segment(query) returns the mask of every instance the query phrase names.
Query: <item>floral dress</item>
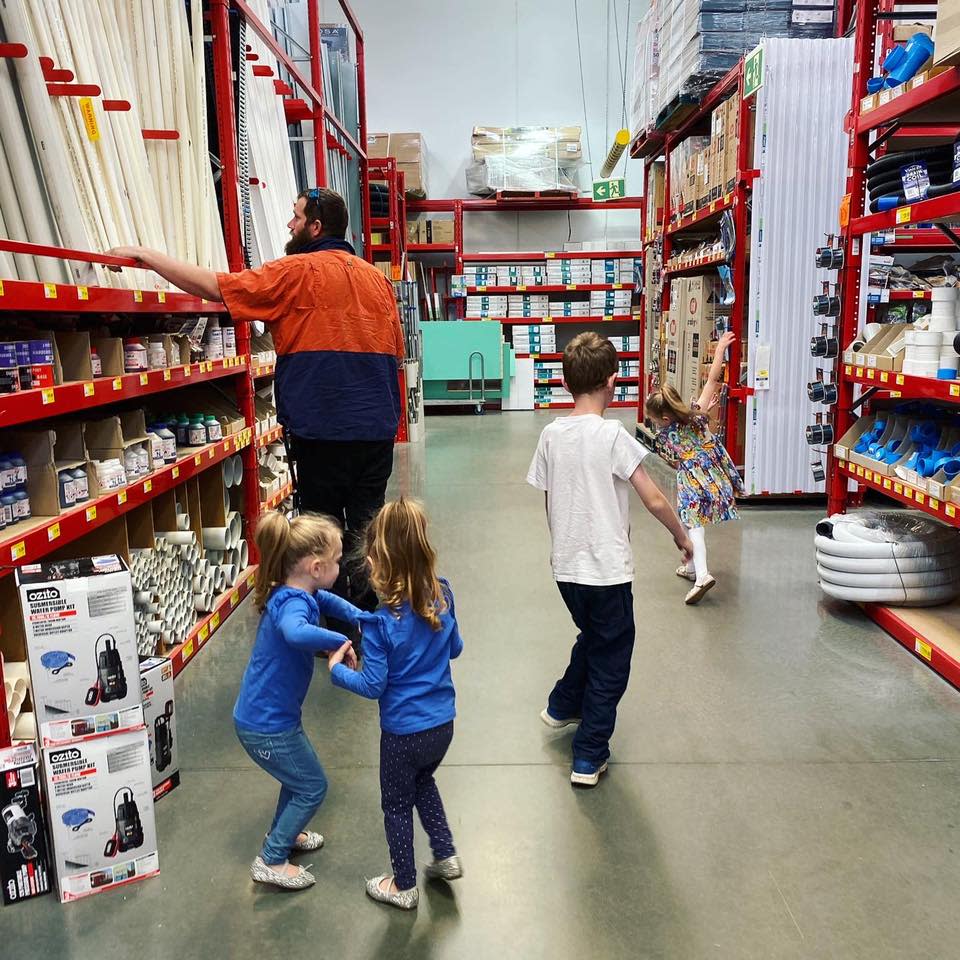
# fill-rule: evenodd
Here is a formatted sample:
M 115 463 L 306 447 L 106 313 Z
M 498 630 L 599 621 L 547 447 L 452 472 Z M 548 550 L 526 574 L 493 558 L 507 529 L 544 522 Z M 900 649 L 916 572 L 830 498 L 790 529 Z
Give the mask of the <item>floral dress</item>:
M 683 524 L 689 528 L 705 526 L 739 518 L 735 500 L 736 495 L 744 493 L 743 483 L 727 451 L 711 432 L 707 416 L 697 413 L 695 408 L 695 416 L 688 425 L 676 422 L 661 429 L 656 438 L 657 452 L 666 463 L 677 470 L 678 513 Z

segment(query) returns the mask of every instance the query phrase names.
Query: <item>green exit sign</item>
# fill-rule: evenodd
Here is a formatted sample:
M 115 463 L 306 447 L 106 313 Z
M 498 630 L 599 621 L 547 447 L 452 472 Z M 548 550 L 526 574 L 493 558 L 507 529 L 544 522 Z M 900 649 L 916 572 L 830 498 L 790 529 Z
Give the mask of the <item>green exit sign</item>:
M 625 177 L 620 179 L 596 180 L 593 183 L 593 202 L 602 202 L 614 199 L 619 199 L 625 197 Z
M 743 99 L 748 99 L 763 85 L 764 75 L 764 53 L 762 44 L 747 55 L 744 62 Z

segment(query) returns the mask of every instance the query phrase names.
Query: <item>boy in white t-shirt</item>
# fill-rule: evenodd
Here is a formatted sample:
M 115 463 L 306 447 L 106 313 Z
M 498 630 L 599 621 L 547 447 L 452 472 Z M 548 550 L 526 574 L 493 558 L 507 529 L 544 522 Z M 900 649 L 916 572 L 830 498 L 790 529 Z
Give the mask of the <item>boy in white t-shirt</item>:
M 565 673 L 553 688 L 540 719 L 553 729 L 579 723 L 573 739 L 572 784 L 593 787 L 607 767 L 617 706 L 627 686 L 635 634 L 632 589 L 634 566 L 629 523 L 629 490 L 635 489 L 647 510 L 670 532 L 686 563 L 692 555 L 692 544 L 674 509 L 640 464 L 648 453 L 617 420 L 605 420 L 602 415 L 612 401 L 618 368 L 618 355 L 610 340 L 590 331 L 573 338 L 563 354 L 564 383 L 576 403 L 570 415 L 556 420 L 543 429 L 526 481 L 544 492 L 552 545 L 551 560 L 555 581 L 579 632 Z

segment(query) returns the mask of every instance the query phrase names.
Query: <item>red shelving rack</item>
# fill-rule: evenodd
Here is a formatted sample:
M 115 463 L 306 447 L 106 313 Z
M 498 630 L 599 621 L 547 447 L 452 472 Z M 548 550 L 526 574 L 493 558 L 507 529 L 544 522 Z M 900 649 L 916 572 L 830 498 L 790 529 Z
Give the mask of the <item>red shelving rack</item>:
M 870 158 L 872 135 L 896 128 L 897 141 L 914 135 L 939 136 L 949 143 L 960 120 L 960 73 L 956 67 L 932 77 L 922 76 L 899 89 L 868 97 L 865 83 L 891 45 L 890 16 L 905 0 L 866 0 L 856 5 L 855 60 L 847 186 L 844 209 L 849 211 L 848 223 L 841 224 L 845 266 L 839 275 L 842 308 L 836 331 L 842 346 L 852 341 L 858 329 L 865 233 L 896 230 L 896 240 L 882 244 L 885 253 L 955 249 L 939 230 L 910 228 L 916 224 L 960 218 L 960 193 L 922 201 L 879 214 L 863 214 L 866 194 L 866 167 Z M 915 656 L 954 685 L 960 687 L 960 608 L 957 604 L 925 610 L 865 604 L 864 612 Z M 934 517 L 951 526 L 960 527 L 960 505 L 863 466 L 835 456 L 832 450 L 827 463 L 828 512 L 843 512 L 868 489 Z M 839 438 L 851 427 L 858 415 L 854 409 L 855 391 L 861 387 L 875 388 L 884 396 L 934 400 L 946 404 L 960 404 L 960 382 L 929 379 L 837 362 L 838 401 L 833 413 L 834 434 Z M 913 300 L 913 291 L 892 294 L 891 300 Z M 849 491 L 851 480 L 856 486 L 856 492 Z
M 650 306 L 649 301 L 659 293 L 660 313 L 665 318 L 670 307 L 670 277 L 705 273 L 726 261 L 722 256 L 700 258 L 692 262 L 669 266 L 671 255 L 686 239 L 717 233 L 720 218 L 724 211 L 732 210 L 737 240 L 730 272 L 736 300 L 730 311 L 730 327 L 738 338 L 730 350 L 727 379 L 729 385 L 725 413 L 721 418 L 724 442 L 736 464 L 743 463 L 743 440 L 740 430 L 741 405 L 751 391 L 739 384 L 748 299 L 749 198 L 757 172 L 750 168 L 753 105 L 743 98 L 743 64 L 742 60 L 707 93 L 696 109 L 673 131 L 645 131 L 633 139 L 631 157 L 645 160 L 645 183 L 654 161 L 664 161 L 664 203 L 659 224 L 650 226 L 649 244 L 662 243 L 662 290 L 644 290 L 641 306 L 645 313 Z M 710 115 L 715 108 L 732 96 L 739 102 L 739 132 L 736 179 L 732 190 L 691 215 L 675 217 L 670 212 L 670 155 L 688 138 L 709 131 Z M 643 433 L 643 407 L 641 402 L 638 431 Z M 644 389 L 650 389 L 652 383 L 644 376 Z
M 239 323 L 236 330 L 237 357 L 124 375 L 61 384 L 54 387 L 0 395 L 0 426 L 17 427 L 71 413 L 80 413 L 198 383 L 232 379 L 236 385 L 238 407 L 247 425 L 241 432 L 204 447 L 182 451 L 179 460 L 125 487 L 48 518 L 25 522 L 0 534 L 0 581 L 17 566 L 34 561 L 142 505 L 239 452 L 244 456 L 244 513 L 249 537 L 263 509 L 274 507 L 283 497 L 259 504 L 257 450 L 282 436 L 279 426 L 254 438 L 254 380 L 273 375 L 276 364 L 251 364 L 249 324 Z M 208 0 L 205 7 L 213 60 L 213 83 L 210 95 L 215 113 L 221 175 L 219 197 L 229 269 L 236 272 L 245 266 L 239 195 L 238 128 L 234 97 L 234 73 L 237 54 L 231 39 L 231 20 L 241 17 L 276 55 L 286 79 L 275 79 L 276 95 L 289 98 L 299 119 L 313 120 L 314 186 L 327 186 L 327 149 L 338 151 L 356 163 L 361 187 L 361 229 L 366 257 L 372 260 L 366 149 L 365 53 L 363 32 L 347 0 L 337 0 L 354 35 L 358 76 L 358 138 L 351 136 L 325 102 L 321 71 L 320 0 L 307 0 L 310 64 L 308 77 L 275 39 L 271 25 L 261 22 L 245 0 Z M 29 282 L 0 278 L 0 313 L 126 315 L 225 315 L 224 305 L 176 292 Z M 251 563 L 232 588 L 217 598 L 214 611 L 197 622 L 186 641 L 171 652 L 176 675 L 191 661 L 253 586 L 257 558 L 250 538 Z M 135 263 L 93 252 L 52 248 L 0 238 L 0 250 L 87 262 L 131 266 Z M 23 45 L 0 44 L 0 57 L 25 57 L 31 54 Z M 5 711 L 0 711 L 0 747 L 9 743 Z M 145 131 L 145 136 L 169 138 L 166 131 Z M 122 102 L 104 102 L 104 108 L 123 109 Z M 72 78 L 50 76 L 47 80 L 69 83 Z M 100 96 L 99 88 L 91 86 L 89 96 Z

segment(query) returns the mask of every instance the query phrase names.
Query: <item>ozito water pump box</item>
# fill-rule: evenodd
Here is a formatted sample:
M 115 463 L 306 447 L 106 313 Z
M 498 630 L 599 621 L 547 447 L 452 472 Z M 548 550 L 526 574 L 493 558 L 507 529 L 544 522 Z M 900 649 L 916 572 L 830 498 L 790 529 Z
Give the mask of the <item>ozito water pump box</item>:
M 16 576 L 23 620 L 38 730 L 43 746 L 135 728 L 141 724 L 139 674 L 130 574 L 123 560 L 114 554 L 95 557 L 40 563 L 17 568 Z
M 35 745 L 27 742 L 18 746 L 0 749 L 0 880 L 4 905 L 12 904 L 51 892 L 49 845 L 39 789 L 39 766 Z
M 61 902 L 75 900 L 100 891 L 156 875 L 159 871 L 150 758 L 145 728 L 43 749 L 43 767 L 57 881 Z
M 175 722 L 173 664 L 169 659 L 156 657 L 143 660 L 140 664 L 140 680 L 144 719 L 149 741 L 154 799 L 158 800 L 179 785 L 178 741 Z

